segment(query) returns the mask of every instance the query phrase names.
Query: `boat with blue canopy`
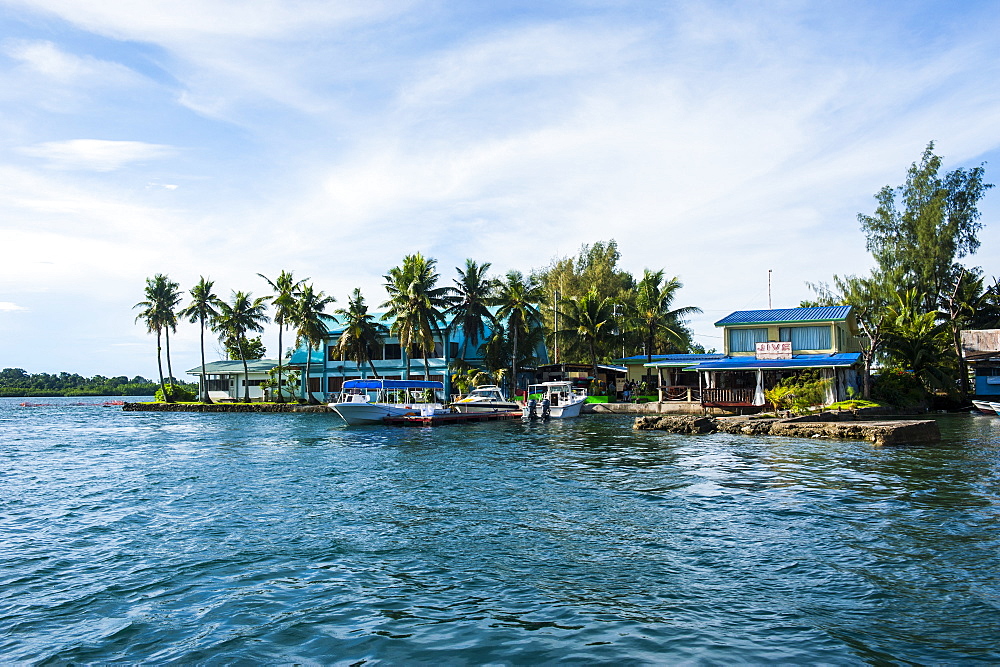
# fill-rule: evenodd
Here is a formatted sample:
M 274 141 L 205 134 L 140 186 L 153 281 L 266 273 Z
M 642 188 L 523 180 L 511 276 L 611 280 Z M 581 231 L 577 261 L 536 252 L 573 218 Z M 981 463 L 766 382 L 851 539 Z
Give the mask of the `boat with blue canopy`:
M 350 425 L 379 424 L 387 417 L 400 417 L 410 415 L 428 416 L 447 413 L 443 403 L 444 390 L 443 383 L 438 381 L 385 379 L 374 378 L 368 379 L 349 380 L 344 383 L 337 401 L 327 405 Z

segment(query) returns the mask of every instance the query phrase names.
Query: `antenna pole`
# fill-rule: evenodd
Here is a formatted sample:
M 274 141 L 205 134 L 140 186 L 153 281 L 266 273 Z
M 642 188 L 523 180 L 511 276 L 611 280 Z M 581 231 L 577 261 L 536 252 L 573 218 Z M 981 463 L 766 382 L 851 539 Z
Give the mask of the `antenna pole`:
M 772 305 L 772 271 L 770 268 L 768 271 L 768 304 L 769 310 L 773 308 Z

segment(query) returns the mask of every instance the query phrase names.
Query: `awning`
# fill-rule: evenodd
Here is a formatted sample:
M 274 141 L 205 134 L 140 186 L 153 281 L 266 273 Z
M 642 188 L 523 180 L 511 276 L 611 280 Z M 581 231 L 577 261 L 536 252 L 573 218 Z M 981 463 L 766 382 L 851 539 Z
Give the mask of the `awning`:
M 830 355 L 796 355 L 791 359 L 769 360 L 759 360 L 751 356 L 726 358 L 715 361 L 708 361 L 689 366 L 685 370 L 700 371 L 707 370 L 722 371 L 745 370 L 797 370 L 813 368 L 845 368 L 857 364 L 860 358 L 860 353 L 842 353 Z

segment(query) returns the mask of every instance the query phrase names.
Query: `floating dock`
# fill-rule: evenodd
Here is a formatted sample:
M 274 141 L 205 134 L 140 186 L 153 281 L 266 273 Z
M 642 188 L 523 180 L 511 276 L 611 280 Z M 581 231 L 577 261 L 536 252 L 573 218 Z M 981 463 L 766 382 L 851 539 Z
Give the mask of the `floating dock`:
M 450 413 L 430 415 L 421 415 L 417 414 L 394 417 L 386 417 L 383 421 L 387 424 L 405 426 L 435 426 L 481 422 L 518 420 L 522 418 L 522 411 L 498 411 L 494 412 L 470 413 Z

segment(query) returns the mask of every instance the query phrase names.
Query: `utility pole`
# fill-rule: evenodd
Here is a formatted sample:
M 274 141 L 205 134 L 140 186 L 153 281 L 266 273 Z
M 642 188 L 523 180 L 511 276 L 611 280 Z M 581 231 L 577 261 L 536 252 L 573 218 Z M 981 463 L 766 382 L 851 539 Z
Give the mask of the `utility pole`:
M 768 302 L 769 310 L 773 308 L 772 305 L 772 271 L 770 268 L 768 271 Z

